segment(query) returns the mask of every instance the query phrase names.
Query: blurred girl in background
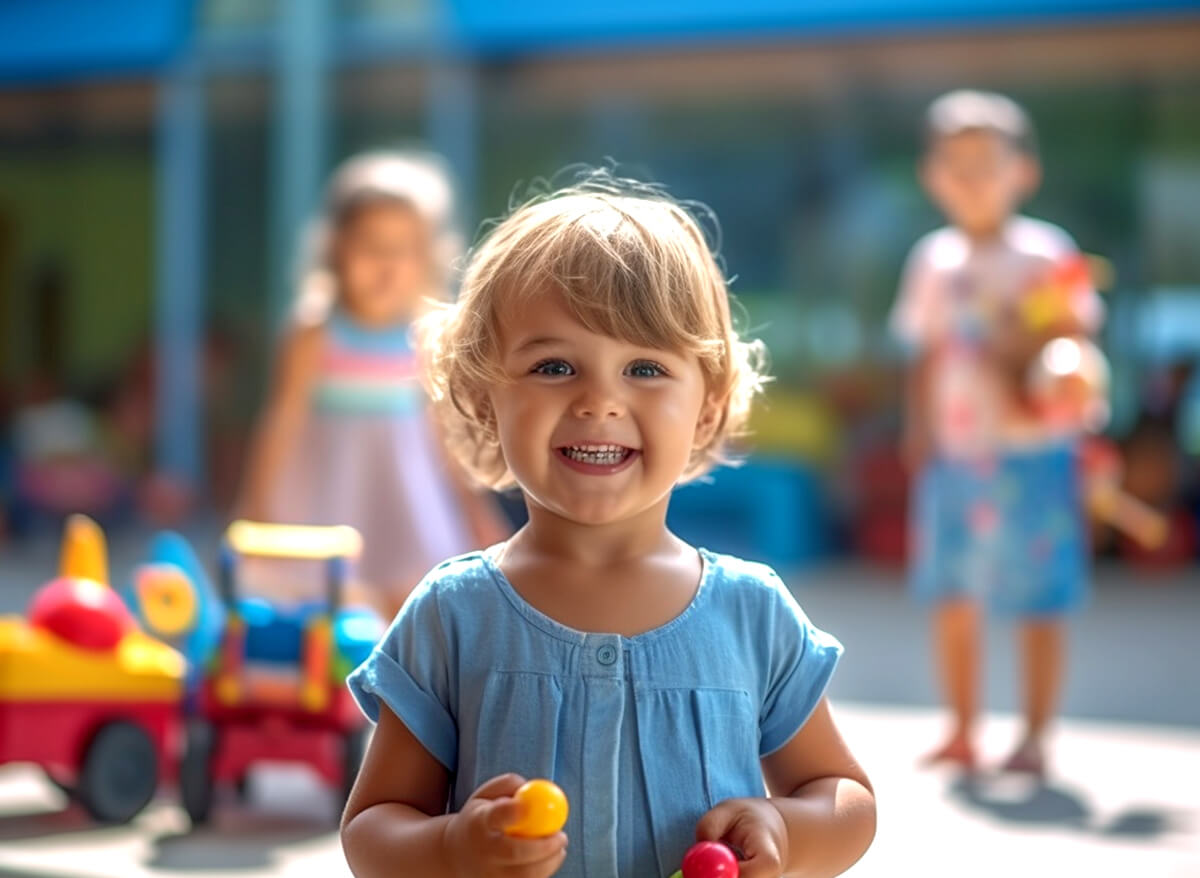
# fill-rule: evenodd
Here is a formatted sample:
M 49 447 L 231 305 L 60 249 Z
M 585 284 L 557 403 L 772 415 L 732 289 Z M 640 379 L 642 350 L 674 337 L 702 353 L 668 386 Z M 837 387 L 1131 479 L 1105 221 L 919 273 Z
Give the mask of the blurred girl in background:
M 324 213 L 312 230 L 292 320 L 278 356 L 272 390 L 251 445 L 238 511 L 241 516 L 261 521 L 352 525 L 364 535 L 357 580 L 386 619 L 394 615 L 420 577 L 437 561 L 505 538 L 509 528 L 489 497 L 473 490 L 444 452 L 435 424 L 427 413 L 410 326 L 429 301 L 448 297 L 450 268 L 461 246 L 452 224 L 452 190 L 445 168 L 434 156 L 420 154 L 372 153 L 352 158 L 337 170 L 328 187 Z

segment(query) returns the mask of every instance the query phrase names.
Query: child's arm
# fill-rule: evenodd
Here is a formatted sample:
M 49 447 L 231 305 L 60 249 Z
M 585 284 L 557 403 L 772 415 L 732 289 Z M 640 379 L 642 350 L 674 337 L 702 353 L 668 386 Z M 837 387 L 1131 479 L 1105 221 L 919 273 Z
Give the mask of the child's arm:
M 911 472 L 918 472 L 931 454 L 932 442 L 929 420 L 928 391 L 928 378 L 930 354 L 923 349 L 911 359 L 905 374 L 905 409 L 903 413 L 902 455 Z
M 916 245 L 906 261 L 896 301 L 888 318 L 889 331 L 900 343 L 907 354 L 904 375 L 901 450 L 902 458 L 912 472 L 919 471 L 932 453 L 932 432 L 929 419 L 928 391 L 931 344 L 935 336 L 936 316 L 944 307 L 939 299 L 940 286 L 930 268 L 931 260 L 927 254 L 930 238 L 925 238 Z
M 722 802 L 704 816 L 696 829 L 700 840 L 724 840 L 741 850 L 746 858 L 739 873 L 742 878 L 777 878 L 782 875 L 809 878 L 838 875 L 858 860 L 870 845 L 875 833 L 875 800 L 870 782 L 843 741 L 832 718 L 826 698 L 821 700 L 808 721 L 783 747 L 763 759 L 764 774 L 772 799 L 733 799 Z
M 421 744 L 391 710 L 381 704 L 379 721 L 341 821 L 341 840 L 351 871 L 359 878 L 390 878 L 398 873 L 419 878 L 477 878 L 518 874 L 532 878 L 554 875 L 566 855 L 566 836 L 562 832 L 544 839 L 516 839 L 503 834 L 503 828 L 520 817 L 520 808 L 511 796 L 524 780 L 513 774 L 502 775 L 483 784 L 457 813 L 445 814 L 449 788 L 449 773 Z
M 261 521 L 267 517 L 269 500 L 289 446 L 303 427 L 309 404 L 309 394 L 316 371 L 323 342 L 323 330 L 319 327 L 310 327 L 297 332 L 285 340 L 276 365 L 276 372 L 270 396 L 253 436 L 245 470 L 242 493 L 237 504 L 237 516 Z

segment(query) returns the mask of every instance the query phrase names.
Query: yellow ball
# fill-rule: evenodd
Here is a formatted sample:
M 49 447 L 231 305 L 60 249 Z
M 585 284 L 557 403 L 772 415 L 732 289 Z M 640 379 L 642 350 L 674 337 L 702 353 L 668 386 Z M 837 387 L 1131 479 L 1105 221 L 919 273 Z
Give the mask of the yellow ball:
M 535 779 L 524 783 L 513 796 L 521 806 L 522 814 L 515 822 L 508 825 L 505 830 L 508 835 L 523 838 L 538 838 L 550 836 L 561 830 L 567 819 L 569 807 L 567 799 L 561 788 L 549 780 Z

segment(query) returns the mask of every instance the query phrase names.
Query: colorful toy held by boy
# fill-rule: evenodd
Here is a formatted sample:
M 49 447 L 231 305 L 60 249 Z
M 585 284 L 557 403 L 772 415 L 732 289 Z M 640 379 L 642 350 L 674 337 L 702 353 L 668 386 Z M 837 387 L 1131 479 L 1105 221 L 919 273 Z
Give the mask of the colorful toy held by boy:
M 1110 370 L 1106 358 L 1094 344 L 1086 338 L 1061 336 L 1052 340 L 1041 350 L 1028 371 L 1027 394 L 1029 405 L 1038 419 L 1064 432 L 1082 436 L 1077 450 L 1086 506 L 1093 516 L 1127 534 L 1147 549 L 1157 549 L 1168 536 L 1168 521 L 1162 513 L 1121 489 L 1122 465 L 1119 451 L 1114 443 L 1099 434 L 1107 425 L 1109 417 L 1108 391 Z

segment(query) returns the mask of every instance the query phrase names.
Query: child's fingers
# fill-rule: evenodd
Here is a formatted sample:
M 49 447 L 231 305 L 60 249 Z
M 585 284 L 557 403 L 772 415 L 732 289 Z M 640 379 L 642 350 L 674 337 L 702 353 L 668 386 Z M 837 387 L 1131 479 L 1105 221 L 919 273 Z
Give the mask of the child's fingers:
M 517 865 L 502 866 L 499 873 L 508 878 L 548 878 L 558 873 L 566 857 L 566 848 L 564 847 L 554 855 L 539 862 Z
M 725 841 L 739 852 L 739 878 L 779 878 L 783 864 L 782 856 L 777 843 L 766 826 L 757 823 L 741 822 L 732 828 Z
M 778 855 L 770 856 L 761 854 L 739 862 L 739 878 L 778 878 L 781 874 L 782 864 Z
M 563 863 L 566 856 L 567 850 L 565 846 L 555 855 L 531 870 L 531 878 L 547 878 L 556 874 Z
M 509 826 L 517 822 L 524 815 L 524 806 L 515 799 L 509 797 L 493 799 L 485 806 L 486 810 L 484 817 L 485 825 L 489 831 L 502 832 Z
M 489 860 L 497 864 L 509 867 L 531 866 L 545 863 L 565 854 L 567 846 L 567 836 L 561 832 L 548 837 L 535 839 L 514 838 L 505 836 L 494 840 L 493 846 L 489 852 Z
M 479 786 L 471 795 L 469 799 L 494 799 L 512 796 L 521 785 L 525 783 L 525 778 L 515 773 L 506 773 L 489 779 Z
M 704 814 L 696 824 L 696 841 L 719 841 L 727 834 L 736 820 L 740 810 L 733 804 L 733 800 L 728 800 L 717 805 Z
M 739 857 L 739 878 L 777 878 L 781 874 L 783 857 L 778 842 L 767 823 L 763 822 L 762 815 L 748 807 L 745 800 L 726 800 L 707 812 L 697 823 L 696 836 L 698 841 L 719 841 L 731 847 Z

